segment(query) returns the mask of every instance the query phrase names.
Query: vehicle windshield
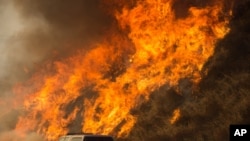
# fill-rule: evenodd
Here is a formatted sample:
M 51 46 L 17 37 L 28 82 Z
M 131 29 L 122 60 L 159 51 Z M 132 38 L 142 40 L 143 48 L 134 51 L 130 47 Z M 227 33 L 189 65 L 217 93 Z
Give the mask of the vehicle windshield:
M 84 141 L 113 141 L 113 138 L 111 137 L 96 137 L 92 136 L 94 137 L 89 136 L 88 137 L 84 137 Z

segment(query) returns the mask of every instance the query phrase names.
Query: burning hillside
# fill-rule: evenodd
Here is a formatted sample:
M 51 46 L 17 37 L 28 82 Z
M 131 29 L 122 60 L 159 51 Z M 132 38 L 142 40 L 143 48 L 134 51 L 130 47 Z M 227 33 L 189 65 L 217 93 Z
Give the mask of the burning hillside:
M 29 55 L 19 63 L 24 73 L 18 72 L 18 77 L 22 76 L 19 80 L 11 81 L 8 87 L 13 86 L 13 92 L 6 92 L 0 102 L 2 108 L 12 103 L 9 109 L 1 108 L 0 123 L 5 123 L 1 129 L 0 139 L 9 141 L 20 140 L 37 140 L 56 141 L 59 136 L 71 132 L 89 132 L 97 134 L 110 134 L 118 140 L 184 140 L 225 140 L 228 135 L 228 126 L 232 123 L 247 123 L 249 112 L 249 63 L 240 63 L 240 59 L 249 60 L 249 45 L 245 41 L 241 45 L 241 55 L 236 53 L 235 45 L 245 36 L 238 33 L 245 28 L 247 21 L 243 14 L 248 14 L 246 1 L 239 3 L 223 0 L 187 1 L 173 0 L 127 0 L 116 1 L 110 0 L 105 1 L 97 0 L 77 0 L 73 2 L 41 0 L 32 1 L 27 0 L 22 3 L 16 0 L 11 3 L 21 14 L 19 16 L 27 20 L 28 25 L 18 32 L 19 36 L 14 38 L 19 44 L 15 44 L 7 42 L 6 45 L 19 45 L 26 51 L 36 54 L 36 57 Z M 246 11 L 240 13 L 239 7 Z M 233 70 L 232 65 L 239 68 Z

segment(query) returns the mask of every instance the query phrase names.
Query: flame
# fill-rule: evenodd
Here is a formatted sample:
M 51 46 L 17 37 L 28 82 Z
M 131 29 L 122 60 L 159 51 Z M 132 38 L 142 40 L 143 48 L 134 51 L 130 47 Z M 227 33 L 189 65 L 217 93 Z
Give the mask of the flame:
M 174 110 L 173 115 L 170 120 L 169 120 L 171 124 L 173 124 L 179 119 L 181 114 L 180 113 L 180 109 L 178 108 Z
M 176 18 L 174 11 L 172 7 L 174 0 L 147 0 L 143 1 L 138 1 L 133 8 L 124 7 L 121 11 L 114 14 L 120 29 L 129 33 L 126 35 L 113 34 L 109 39 L 94 45 L 92 49 L 88 51 L 80 51 L 73 56 L 56 62 L 48 63 L 47 67 L 34 75 L 23 89 L 17 92 L 21 95 L 25 95 L 24 106 L 25 113 L 21 116 L 15 129 L 24 132 L 35 131 L 45 136 L 47 140 L 54 141 L 59 136 L 72 130 L 71 124 L 75 122 L 82 127 L 81 131 L 88 132 L 106 134 L 113 134 L 118 137 L 123 137 L 127 136 L 137 120 L 136 116 L 132 115 L 130 111 L 149 99 L 150 93 L 164 84 L 171 86 L 176 86 L 181 78 L 188 78 L 197 84 L 201 78 L 200 72 L 204 64 L 213 53 L 216 42 L 223 37 L 229 32 L 228 23 L 228 19 L 221 18 L 223 11 L 223 2 L 220 1 L 204 8 L 190 7 L 188 16 L 183 18 Z M 170 122 L 173 123 L 180 117 L 180 110 L 178 109 L 173 112 L 173 116 Z

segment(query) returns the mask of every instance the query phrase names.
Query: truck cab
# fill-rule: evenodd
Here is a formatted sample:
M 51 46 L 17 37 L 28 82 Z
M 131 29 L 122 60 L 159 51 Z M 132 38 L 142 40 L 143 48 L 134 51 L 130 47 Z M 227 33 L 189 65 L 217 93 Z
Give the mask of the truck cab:
M 111 136 L 106 135 L 102 135 L 86 134 L 68 134 L 64 136 L 61 136 L 59 139 L 59 141 L 114 141 L 113 137 Z

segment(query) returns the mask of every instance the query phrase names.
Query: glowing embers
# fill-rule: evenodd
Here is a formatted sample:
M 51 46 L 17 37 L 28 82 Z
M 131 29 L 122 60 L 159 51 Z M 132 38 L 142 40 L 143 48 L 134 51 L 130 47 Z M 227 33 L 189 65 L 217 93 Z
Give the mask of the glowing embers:
M 170 121 L 171 124 L 173 124 L 180 118 L 181 114 L 180 109 L 176 108 L 178 109 L 175 109 L 172 116 L 169 121 Z

